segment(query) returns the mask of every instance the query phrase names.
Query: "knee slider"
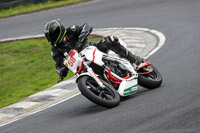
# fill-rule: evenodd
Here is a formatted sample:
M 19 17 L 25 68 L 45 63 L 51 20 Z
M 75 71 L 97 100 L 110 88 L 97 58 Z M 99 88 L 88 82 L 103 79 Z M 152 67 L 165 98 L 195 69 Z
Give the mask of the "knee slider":
M 113 36 L 108 36 L 109 40 L 113 43 L 117 43 L 119 40 L 117 37 Z
M 113 47 L 115 47 L 118 42 L 118 38 L 114 36 L 107 36 L 106 38 L 105 36 L 105 41 L 107 45 L 107 46 L 109 49 Z

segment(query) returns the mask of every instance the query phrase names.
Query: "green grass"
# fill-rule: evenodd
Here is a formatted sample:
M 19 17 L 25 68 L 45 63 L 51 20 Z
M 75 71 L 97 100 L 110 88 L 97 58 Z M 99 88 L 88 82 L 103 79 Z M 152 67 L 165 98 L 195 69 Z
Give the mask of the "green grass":
M 20 5 L 13 8 L 12 7 L 4 9 L 0 9 L 0 18 L 16 15 L 26 13 L 42 10 L 51 8 L 56 7 L 58 7 L 72 4 L 86 1 L 90 1 L 88 0 L 62 0 L 56 1 L 48 0 L 47 2 L 36 4 L 32 4 Z
M 31 39 L 29 40 L 17 41 L 2 43 L 0 43 L 0 108 L 4 107 L 11 104 L 21 100 L 25 98 L 30 95 L 45 89 L 54 85 L 55 85 L 59 77 L 55 70 L 55 63 L 51 56 L 51 47 L 45 39 Z M 100 37 L 91 36 L 90 41 L 96 41 L 100 39 Z M 74 75 L 70 71 L 65 79 L 69 78 Z

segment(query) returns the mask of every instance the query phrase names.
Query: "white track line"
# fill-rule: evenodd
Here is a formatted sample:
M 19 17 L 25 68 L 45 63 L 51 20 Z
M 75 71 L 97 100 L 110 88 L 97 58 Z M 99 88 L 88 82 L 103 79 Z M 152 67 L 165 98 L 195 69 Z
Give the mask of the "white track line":
M 20 116 L 17 118 L 15 118 L 15 119 L 5 123 L 1 125 L 0 126 L 1 127 L 5 126 L 6 125 L 10 124 L 14 122 L 22 119 L 26 117 L 37 113 L 47 109 L 49 108 L 57 105 L 70 99 L 74 97 L 80 95 L 78 94 L 82 94 L 79 92 L 78 93 L 73 95 L 58 102 L 46 107 L 33 112 L 28 113 L 24 113 L 26 114 Z

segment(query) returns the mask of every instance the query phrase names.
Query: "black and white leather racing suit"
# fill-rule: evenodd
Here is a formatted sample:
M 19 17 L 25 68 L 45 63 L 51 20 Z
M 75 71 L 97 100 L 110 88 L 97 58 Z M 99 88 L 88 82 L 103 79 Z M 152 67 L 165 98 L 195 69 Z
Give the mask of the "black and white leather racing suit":
M 82 26 L 72 25 L 67 28 L 66 39 L 67 37 L 67 42 L 64 44 L 60 44 L 56 47 L 52 46 L 51 50 L 51 54 L 53 58 L 56 63 L 56 71 L 59 75 L 62 78 L 66 77 L 66 76 L 68 72 L 68 68 L 64 66 L 63 62 L 65 57 L 66 57 L 68 52 L 72 49 L 76 49 L 79 52 L 86 47 L 91 45 L 95 46 L 101 51 L 106 53 L 110 50 L 111 50 L 123 57 L 127 59 L 132 63 L 136 63 L 138 65 L 140 64 L 142 59 L 139 57 L 132 54 L 129 50 L 122 46 L 118 40 L 118 38 L 113 36 L 109 36 L 102 39 L 98 42 L 96 43 L 87 41 L 87 37 L 89 36 L 92 31 L 93 27 L 87 24 L 83 24 Z

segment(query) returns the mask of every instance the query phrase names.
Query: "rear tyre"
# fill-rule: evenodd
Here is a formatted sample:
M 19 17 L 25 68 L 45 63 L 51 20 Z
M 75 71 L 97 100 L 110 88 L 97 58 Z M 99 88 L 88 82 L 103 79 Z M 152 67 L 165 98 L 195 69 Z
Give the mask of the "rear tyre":
M 95 103 L 99 105 L 104 107 L 111 108 L 118 106 L 120 102 L 120 97 L 116 90 L 115 90 L 111 85 L 104 81 L 102 81 L 105 86 L 105 88 L 104 89 L 100 88 L 100 87 L 94 79 L 88 76 L 82 76 L 84 77 L 80 77 L 77 82 L 78 82 L 78 87 L 82 94 L 83 95 L 90 100 Z
M 154 89 L 158 87 L 162 84 L 162 77 L 160 73 L 156 67 L 152 65 L 150 66 L 153 68 L 153 72 L 152 72 L 148 74 L 139 74 L 138 77 L 138 83 L 139 85 L 148 89 Z

